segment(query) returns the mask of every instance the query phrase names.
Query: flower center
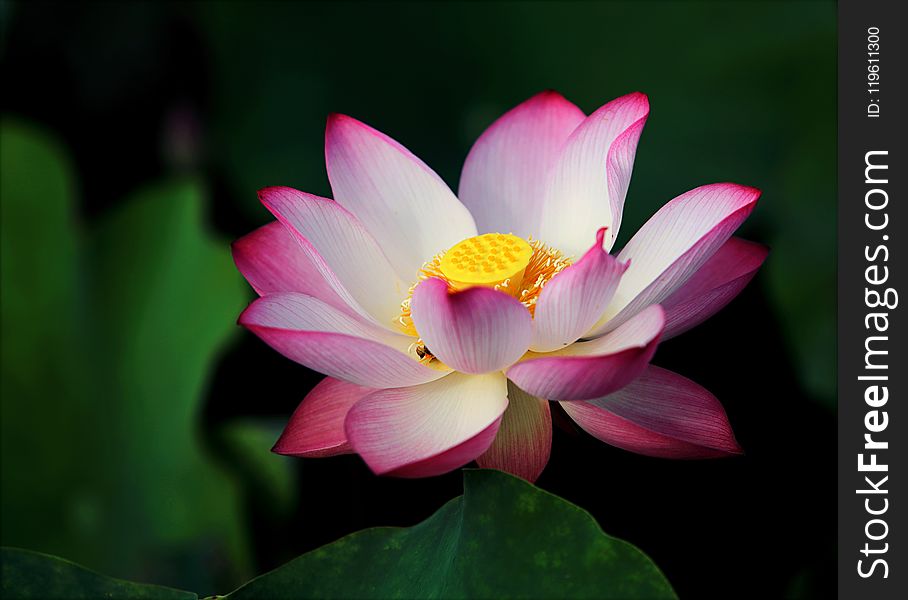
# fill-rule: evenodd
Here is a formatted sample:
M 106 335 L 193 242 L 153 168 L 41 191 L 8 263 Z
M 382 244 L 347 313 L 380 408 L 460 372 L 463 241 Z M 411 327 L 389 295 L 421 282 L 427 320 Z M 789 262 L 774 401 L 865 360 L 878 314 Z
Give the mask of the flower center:
M 408 335 L 419 337 L 411 317 L 410 303 L 414 289 L 421 281 L 431 277 L 443 279 L 455 291 L 474 286 L 490 287 L 509 293 L 520 301 L 534 316 L 536 303 L 543 288 L 554 276 L 572 263 L 571 258 L 537 240 L 526 240 L 511 234 L 489 233 L 465 239 L 425 263 L 418 274 L 418 279 L 409 290 L 407 297 L 401 304 L 401 311 L 397 323 L 401 330 Z M 429 364 L 435 359 L 420 339 L 412 345 L 413 354 L 419 361 Z
M 444 253 L 438 268 L 453 289 L 460 290 L 475 286 L 495 287 L 516 297 L 534 250 L 527 241 L 511 234 L 488 233 L 463 240 Z

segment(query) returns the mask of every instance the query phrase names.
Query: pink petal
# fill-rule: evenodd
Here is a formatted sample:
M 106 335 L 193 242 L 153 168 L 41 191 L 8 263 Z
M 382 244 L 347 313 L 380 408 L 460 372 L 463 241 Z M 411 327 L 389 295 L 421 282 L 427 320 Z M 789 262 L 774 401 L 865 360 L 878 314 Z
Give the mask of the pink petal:
M 366 316 L 381 326 L 391 329 L 400 312 L 400 304 L 409 285 L 401 282 L 374 239 L 352 215 L 333 201 L 285 187 L 270 187 L 259 191 L 260 200 L 294 234 L 304 253 L 318 269 L 337 295 L 359 314 Z
M 476 227 L 471 215 L 440 178 L 425 164 L 396 141 L 352 118 L 342 115 L 332 115 L 328 121 L 326 136 L 326 157 L 328 174 L 335 200 L 354 214 L 376 239 L 403 281 L 413 281 L 424 263 L 440 252 L 462 240 L 476 235 Z
M 327 377 L 309 392 L 294 412 L 287 426 L 271 451 L 279 454 L 303 457 L 324 457 L 352 453 L 352 449 L 347 441 L 344 426 L 346 414 L 355 403 L 376 390 Z
M 413 322 L 420 336 L 432 354 L 456 370 L 474 374 L 500 370 L 516 362 L 527 351 L 532 335 L 531 315 L 519 301 L 503 292 L 483 287 L 475 287 L 452 293 L 445 282 L 436 278 L 429 278 L 418 285 L 414 291 L 411 303 Z
M 713 395 L 697 384 L 668 370 L 650 366 L 643 375 L 618 392 L 589 402 L 562 402 L 562 407 L 581 427 L 596 438 L 615 446 L 645 455 L 666 458 L 686 459 L 720 457 L 743 452 L 735 439 L 723 407 Z
M 347 305 L 327 282 L 318 267 L 302 249 L 292 233 L 279 222 L 272 222 L 259 228 L 236 241 L 232 245 L 232 254 L 237 267 L 257 293 L 261 295 L 278 292 L 300 292 L 317 298 L 341 310 L 348 310 Z
M 525 359 L 509 368 L 506 375 L 521 388 L 536 396 L 553 400 L 585 400 L 602 396 L 620 389 L 642 373 L 655 351 L 664 323 L 664 312 L 657 304 L 643 311 L 608 335 L 594 340 L 576 343 L 562 350 L 544 354 L 531 354 Z
M 662 207 L 633 237 L 617 256 L 619 260 L 630 262 L 612 301 L 597 325 L 585 337 L 595 337 L 615 328 L 646 306 L 660 303 L 685 283 L 726 241 L 752 211 L 760 194 L 755 188 L 726 183 L 702 186 L 679 196 Z
M 643 93 L 633 93 L 613 100 L 586 118 L 569 137 L 547 183 L 540 239 L 558 248 L 568 255 L 579 256 L 586 250 L 587 241 L 601 225 L 608 227 L 604 245 L 607 250 L 611 248 L 617 235 L 638 139 L 649 112 L 649 101 Z
M 416 358 L 408 353 L 414 338 L 388 331 L 336 309 L 312 297 L 294 293 L 280 293 L 262 297 L 253 302 L 240 316 L 239 322 L 283 355 L 321 373 L 359 385 L 376 388 L 400 387 L 428 382 L 444 376 L 449 371 L 436 369 L 419 363 Z
M 732 237 L 712 256 L 701 267 L 685 284 L 661 303 L 666 312 L 666 326 L 662 336 L 663 340 L 673 337 L 698 325 L 727 305 L 752 279 L 768 254 L 768 248 L 764 245 Z
M 509 381 L 508 386 L 508 407 L 503 415 L 497 435 L 488 450 L 475 460 L 481 468 L 495 468 L 525 479 L 534 483 L 544 469 L 549 459 L 552 439 L 552 425 L 549 402 L 535 397 L 528 394 Z
M 608 151 L 606 167 L 610 204 L 613 218 L 612 227 L 613 234 L 609 245 L 609 251 L 617 238 L 623 215 L 623 208 L 632 175 L 637 146 L 647 119 L 649 108 L 647 102 L 646 115 L 635 121 L 631 125 L 615 138 Z
M 493 441 L 502 415 L 508 405 L 506 380 L 502 374 L 472 375 L 453 373 L 442 380 L 413 387 L 377 391 L 365 397 L 353 406 L 346 417 L 346 435 L 353 448 L 376 474 L 387 474 L 404 477 L 422 477 L 442 474 L 470 462 L 485 451 Z
M 492 232 L 513 233 L 521 237 L 538 237 L 542 212 L 543 194 L 546 180 L 568 136 L 586 117 L 581 110 L 555 91 L 547 91 L 536 95 L 507 112 L 490 126 L 477 140 L 466 159 L 460 179 L 459 196 L 475 218 L 480 232 Z
M 605 231 L 604 227 L 597 232 L 596 242 L 581 259 L 554 277 L 543 289 L 535 308 L 533 340 L 530 349 L 537 352 L 546 352 L 566 347 L 577 340 L 596 323 L 610 301 L 627 266 L 608 254 L 602 247 Z

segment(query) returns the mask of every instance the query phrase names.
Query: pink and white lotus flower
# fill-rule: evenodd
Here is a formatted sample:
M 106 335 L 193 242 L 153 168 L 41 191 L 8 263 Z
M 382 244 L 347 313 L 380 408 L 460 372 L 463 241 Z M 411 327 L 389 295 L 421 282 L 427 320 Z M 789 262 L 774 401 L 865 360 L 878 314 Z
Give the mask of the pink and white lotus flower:
M 649 112 L 648 97 L 637 92 L 612 101 L 588 116 L 558 93 L 542 92 L 503 115 L 478 139 L 465 161 L 457 197 L 436 173 L 396 141 L 348 116 L 331 115 L 326 131 L 326 160 L 334 201 L 280 186 L 260 191 L 261 200 L 277 219 L 234 243 L 235 263 L 260 296 L 241 314 L 240 323 L 286 357 L 328 376 L 305 397 L 273 450 L 294 456 L 325 456 L 357 452 L 375 473 L 414 478 L 442 474 L 472 461 L 535 481 L 548 461 L 552 437 L 549 401 L 556 401 L 585 431 L 614 446 L 656 457 L 701 458 L 740 453 L 722 406 L 707 390 L 677 374 L 649 365 L 658 342 L 687 330 L 723 307 L 748 283 L 767 255 L 764 246 L 730 237 L 753 209 L 760 191 L 729 183 L 708 185 L 686 192 L 664 205 L 616 255 L 609 254 L 619 228 L 639 137 Z

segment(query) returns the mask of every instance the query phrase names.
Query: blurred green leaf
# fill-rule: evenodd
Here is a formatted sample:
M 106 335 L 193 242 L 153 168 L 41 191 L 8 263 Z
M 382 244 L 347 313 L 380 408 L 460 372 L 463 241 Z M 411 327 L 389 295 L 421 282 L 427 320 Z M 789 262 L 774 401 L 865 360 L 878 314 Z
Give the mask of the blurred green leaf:
M 91 600 L 100 598 L 117 599 L 196 600 L 197 594 L 159 586 L 129 582 L 108 577 L 91 571 L 61 558 L 16 548 L 1 548 L 0 555 L 2 566 L 2 577 L 0 581 L 0 591 L 3 597 L 12 600 L 45 600 L 51 598 L 58 600 Z
M 155 543 L 165 547 L 192 544 L 187 553 L 201 552 L 208 542 L 226 543 L 234 560 L 240 551 L 237 493 L 223 473 L 214 468 L 199 446 L 195 431 L 199 405 L 210 365 L 235 329 L 235 319 L 246 295 L 223 242 L 208 238 L 202 225 L 202 193 L 196 184 L 182 182 L 152 187 L 132 198 L 95 228 L 89 248 L 93 279 L 92 319 L 97 325 L 102 355 L 106 357 L 110 389 L 120 400 L 119 425 L 116 429 L 120 476 L 129 479 L 131 473 L 141 473 L 116 501 L 126 521 L 154 533 Z M 199 577 L 190 570 L 205 571 L 198 557 L 184 566 L 185 581 Z
M 464 472 L 464 495 L 451 501 L 427 520 L 411 528 L 378 528 L 361 531 L 298 558 L 277 569 L 254 580 L 226 596 L 232 600 L 270 598 L 504 598 L 675 598 L 670 584 L 650 559 L 632 545 L 604 534 L 592 517 L 585 511 L 518 478 L 493 470 L 468 470 Z
M 94 539 L 100 514 L 97 494 L 104 481 L 99 471 L 83 466 L 104 457 L 103 424 L 85 429 L 99 411 L 102 396 L 90 393 L 94 381 L 84 347 L 91 334 L 84 321 L 85 296 L 79 276 L 82 242 L 73 218 L 74 186 L 71 171 L 61 149 L 53 141 L 27 128 L 4 120 L 0 129 L 0 367 L 0 405 L 2 412 L 0 441 L 2 468 L 2 541 L 7 544 L 30 545 L 70 555 L 82 540 Z M 90 552 L 89 561 L 97 560 L 96 552 Z
M 231 262 L 226 244 L 207 235 L 202 223 L 203 194 L 195 183 L 179 182 L 148 189 L 129 200 L 85 235 L 73 220 L 74 187 L 67 161 L 56 144 L 40 133 L 4 120 L 2 132 L 2 272 L 3 544 L 32 547 L 70 557 L 107 572 L 138 579 L 143 572 L 163 573 L 167 582 L 203 591 L 225 583 L 229 565 L 243 565 L 238 496 L 234 483 L 209 460 L 198 442 L 194 425 L 210 365 L 235 329 L 234 320 L 247 294 Z
M 290 517 L 297 506 L 297 490 L 293 468 L 294 458 L 274 454 L 270 450 L 284 428 L 282 423 L 270 423 L 248 420 L 237 420 L 222 425 L 215 434 L 219 457 L 223 458 L 225 468 L 233 471 L 249 495 L 248 501 L 263 513 L 261 518 L 278 526 Z

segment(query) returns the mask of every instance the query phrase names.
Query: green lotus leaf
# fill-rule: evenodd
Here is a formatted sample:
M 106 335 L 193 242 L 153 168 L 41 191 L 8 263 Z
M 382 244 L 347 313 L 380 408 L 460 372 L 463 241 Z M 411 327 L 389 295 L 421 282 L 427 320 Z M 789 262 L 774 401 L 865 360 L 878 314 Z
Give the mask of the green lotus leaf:
M 558 598 L 633 599 L 676 598 L 670 584 L 652 561 L 633 545 L 606 535 L 587 512 L 516 477 L 495 470 L 465 470 L 464 495 L 449 502 L 427 520 L 410 528 L 383 527 L 360 531 L 300 557 L 271 572 L 261 576 L 228 595 L 229 600 L 297 598 Z

